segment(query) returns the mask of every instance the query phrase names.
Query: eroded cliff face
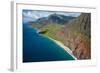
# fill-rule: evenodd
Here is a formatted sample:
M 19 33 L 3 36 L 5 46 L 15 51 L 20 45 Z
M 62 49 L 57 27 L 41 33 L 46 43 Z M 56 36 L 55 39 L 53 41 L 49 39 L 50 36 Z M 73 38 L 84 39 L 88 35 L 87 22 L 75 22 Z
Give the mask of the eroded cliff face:
M 78 28 L 79 27 L 80 32 L 90 37 L 91 35 L 91 14 L 89 13 L 82 13 L 80 17 L 76 19 L 78 20 L 74 21 L 77 23 L 75 24 Z
M 74 56 L 78 59 L 90 59 L 91 57 L 91 14 L 89 13 L 82 13 L 81 15 L 74 20 L 67 24 L 65 27 L 58 31 L 58 33 L 56 33 L 56 37 L 60 36 L 61 38 L 58 39 L 61 40 L 64 44 L 65 46 L 69 47 L 72 51 Z

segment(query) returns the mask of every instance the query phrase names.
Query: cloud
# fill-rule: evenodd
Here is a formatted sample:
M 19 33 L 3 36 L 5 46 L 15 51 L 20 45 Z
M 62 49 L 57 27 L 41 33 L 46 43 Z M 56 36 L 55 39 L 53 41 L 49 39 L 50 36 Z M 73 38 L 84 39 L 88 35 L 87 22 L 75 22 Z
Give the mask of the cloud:
M 63 15 L 76 17 L 80 15 L 82 13 L 74 12 L 58 12 L 54 11 L 56 12 L 52 11 L 41 11 L 37 10 L 39 11 L 35 10 L 23 10 L 23 14 L 22 12 L 23 16 L 23 21 L 27 22 L 28 21 L 34 21 L 39 18 L 44 17 L 46 17 L 50 15 L 55 13 L 58 14 L 62 14 Z
M 77 17 L 80 16 L 81 13 L 77 12 L 56 12 L 57 14 L 61 14 L 67 16 Z
M 23 11 L 23 17 L 26 17 L 34 19 L 38 18 L 37 14 L 36 16 L 35 13 L 32 11 Z

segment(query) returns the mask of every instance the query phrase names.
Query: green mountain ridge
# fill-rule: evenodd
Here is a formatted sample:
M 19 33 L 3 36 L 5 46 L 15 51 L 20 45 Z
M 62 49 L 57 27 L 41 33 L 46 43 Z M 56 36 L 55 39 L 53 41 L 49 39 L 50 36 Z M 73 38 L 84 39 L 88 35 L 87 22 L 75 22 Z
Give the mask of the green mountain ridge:
M 79 17 L 72 19 L 68 22 L 67 22 L 62 25 L 60 24 L 62 23 L 54 23 L 58 21 L 54 20 L 57 19 L 55 18 L 59 19 L 61 18 L 57 18 L 60 16 L 54 17 L 55 19 L 52 19 L 55 21 L 51 21 L 49 20 L 50 22 L 47 21 L 47 23 L 45 20 L 44 24 L 37 24 L 33 23 L 30 25 L 34 28 L 38 28 L 36 29 L 40 30 L 41 33 L 39 33 L 50 37 L 54 39 L 62 42 L 63 44 L 71 49 L 74 55 L 77 59 L 91 59 L 91 14 L 89 13 L 82 13 Z M 54 16 L 56 16 L 55 14 Z

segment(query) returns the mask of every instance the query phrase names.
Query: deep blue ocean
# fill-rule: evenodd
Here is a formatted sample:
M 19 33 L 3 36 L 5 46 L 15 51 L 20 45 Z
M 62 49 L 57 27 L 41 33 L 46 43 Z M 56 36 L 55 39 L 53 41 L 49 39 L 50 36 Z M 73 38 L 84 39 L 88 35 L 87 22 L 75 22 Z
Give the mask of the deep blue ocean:
M 41 36 L 38 32 L 37 34 L 37 30 L 36 30 L 31 27 L 30 27 L 28 23 L 24 23 L 23 26 L 23 61 L 24 63 L 29 62 L 34 62 L 49 61 L 56 61 L 71 60 L 75 60 L 72 56 L 67 53 L 63 48 L 58 45 L 53 41 L 46 37 L 43 37 L 41 33 Z

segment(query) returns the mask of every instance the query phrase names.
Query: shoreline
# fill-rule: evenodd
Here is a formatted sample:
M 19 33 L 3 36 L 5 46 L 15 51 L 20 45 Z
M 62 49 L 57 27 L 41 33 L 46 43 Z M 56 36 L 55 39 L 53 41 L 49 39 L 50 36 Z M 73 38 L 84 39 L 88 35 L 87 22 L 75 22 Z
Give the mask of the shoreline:
M 43 35 L 41 35 L 50 39 L 60 46 L 61 47 L 67 52 L 69 53 L 67 54 L 69 54 L 76 60 L 78 59 L 73 55 L 71 50 L 67 47 L 64 45 L 62 45 L 64 44 L 59 41 L 54 39 L 53 39 L 50 37 Z

